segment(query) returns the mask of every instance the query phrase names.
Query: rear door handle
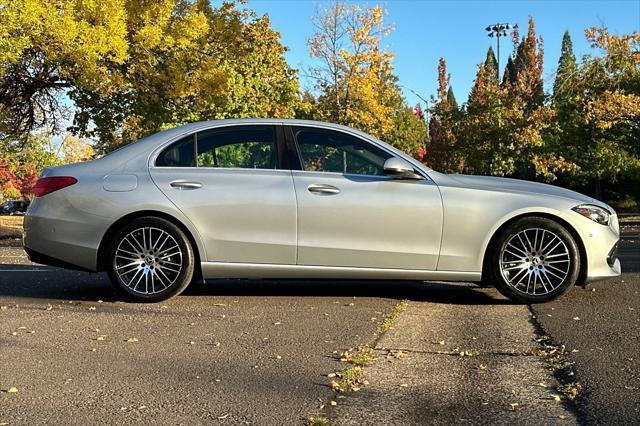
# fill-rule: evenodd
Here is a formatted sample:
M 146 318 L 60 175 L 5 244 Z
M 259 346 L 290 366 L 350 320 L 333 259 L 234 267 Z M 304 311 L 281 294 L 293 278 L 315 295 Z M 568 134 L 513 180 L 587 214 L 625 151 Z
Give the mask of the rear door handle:
M 187 190 L 198 189 L 202 187 L 202 184 L 198 182 L 192 181 L 171 181 L 170 186 L 176 189 L 183 190 Z
M 310 184 L 307 189 L 313 194 L 320 195 L 336 195 L 340 193 L 340 189 L 336 187 L 331 185 L 321 184 Z

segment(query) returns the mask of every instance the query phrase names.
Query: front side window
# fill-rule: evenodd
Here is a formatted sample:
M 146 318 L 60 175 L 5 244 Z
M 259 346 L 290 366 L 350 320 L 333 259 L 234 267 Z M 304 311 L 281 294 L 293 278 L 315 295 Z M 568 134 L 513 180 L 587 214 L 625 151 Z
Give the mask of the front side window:
M 241 168 L 258 169 L 275 169 L 277 165 L 277 151 L 275 130 L 273 126 L 248 126 L 240 128 L 223 128 L 197 133 L 197 167 Z
M 351 135 L 336 131 L 324 129 L 301 127 L 293 127 L 292 129 L 299 148 L 303 169 L 307 171 L 333 172 L 347 174 L 367 175 L 380 176 L 384 175 L 384 163 L 391 155 L 371 144 Z

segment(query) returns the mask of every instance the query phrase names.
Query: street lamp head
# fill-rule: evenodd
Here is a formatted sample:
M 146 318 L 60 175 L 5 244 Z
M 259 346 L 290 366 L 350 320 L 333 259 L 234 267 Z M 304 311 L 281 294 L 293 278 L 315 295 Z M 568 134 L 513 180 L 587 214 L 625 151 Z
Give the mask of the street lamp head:
M 492 32 L 488 34 L 489 37 L 493 37 L 494 35 L 494 33 Z
M 491 26 L 488 26 L 484 29 L 489 32 L 490 30 L 491 32 Z

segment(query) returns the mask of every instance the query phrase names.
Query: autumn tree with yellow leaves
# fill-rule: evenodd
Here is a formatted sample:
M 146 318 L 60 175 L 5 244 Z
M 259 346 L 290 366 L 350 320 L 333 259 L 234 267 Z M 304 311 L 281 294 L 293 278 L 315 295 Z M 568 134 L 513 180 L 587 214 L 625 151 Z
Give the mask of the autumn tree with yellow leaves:
M 309 70 L 309 76 L 315 82 L 316 98 L 310 100 L 312 106 L 309 115 L 313 118 L 334 122 L 354 127 L 386 141 L 407 152 L 415 154 L 423 147 L 426 136 L 426 127 L 424 121 L 417 118 L 402 96 L 397 77 L 393 73 L 392 60 L 395 56 L 380 46 L 382 41 L 392 30 L 384 22 L 384 9 L 380 6 L 368 7 L 364 4 L 332 3 L 326 10 L 319 9 L 312 19 L 315 31 L 308 41 L 310 55 L 316 62 Z
M 268 16 L 257 16 L 254 12 L 231 1 L 225 1 L 215 8 L 207 0 L 160 0 L 152 2 L 141 0 L 115 0 L 93 1 L 69 0 L 0 0 L 0 139 L 14 144 L 25 140 L 30 132 L 43 128 L 58 133 L 68 105 L 60 100 L 66 97 L 71 100 L 74 111 L 72 133 L 97 139 L 96 151 L 104 152 L 162 129 L 192 121 L 236 117 L 292 117 L 298 98 L 298 83 L 296 73 L 285 61 L 285 47 L 279 42 L 279 33 L 273 30 Z

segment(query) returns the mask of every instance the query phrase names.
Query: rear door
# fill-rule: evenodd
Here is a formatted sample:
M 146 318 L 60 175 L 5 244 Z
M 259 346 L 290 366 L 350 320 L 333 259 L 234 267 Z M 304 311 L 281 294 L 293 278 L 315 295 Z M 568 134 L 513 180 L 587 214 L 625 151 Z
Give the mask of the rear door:
M 241 125 L 215 128 L 189 135 L 175 142 L 161 152 L 150 170 L 151 176 L 158 187 L 195 225 L 206 248 L 207 261 L 288 264 L 296 264 L 296 200 L 291 173 L 283 157 L 283 131 L 281 125 Z
M 353 135 L 336 130 L 294 125 L 290 134 L 297 143 L 302 169 L 292 171 L 298 203 L 298 264 L 309 265 L 376 268 L 436 270 L 442 229 L 442 203 L 438 187 L 430 180 L 400 180 L 383 175 L 383 163 L 392 155 L 369 142 Z

